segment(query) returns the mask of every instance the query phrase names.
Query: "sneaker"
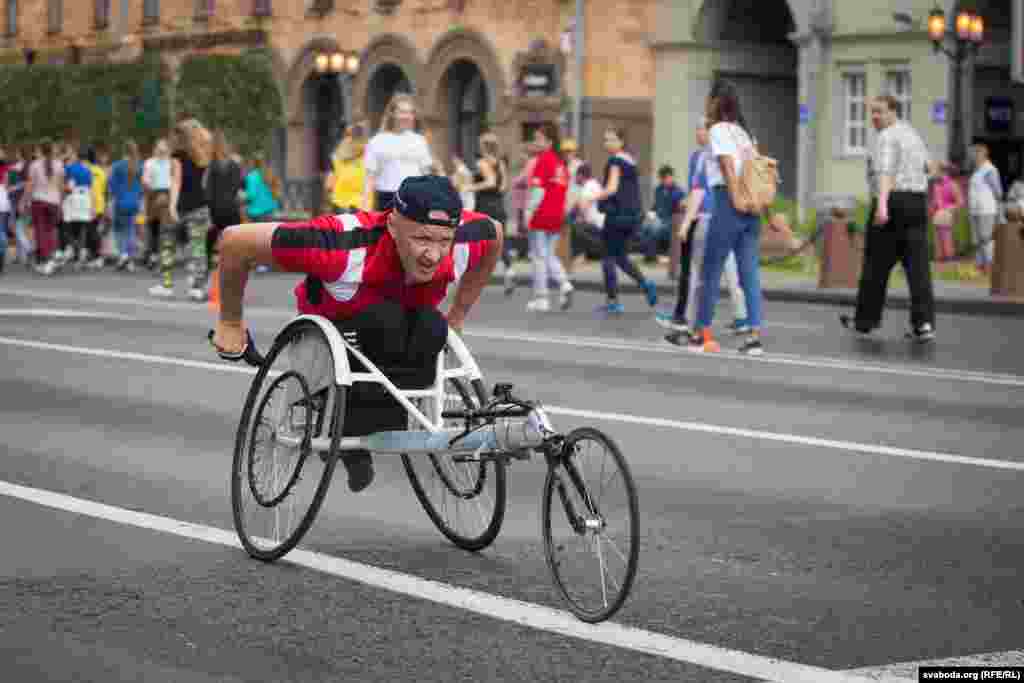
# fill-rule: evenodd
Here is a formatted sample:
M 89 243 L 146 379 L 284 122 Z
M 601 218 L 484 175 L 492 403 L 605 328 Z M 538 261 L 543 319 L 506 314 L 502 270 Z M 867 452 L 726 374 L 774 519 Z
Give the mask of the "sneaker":
M 624 306 L 615 300 L 614 302 L 608 302 L 600 306 L 595 311 L 600 314 L 611 315 L 618 315 L 624 313 Z
M 687 333 L 690 330 L 685 320 L 677 318 L 672 314 L 660 311 L 655 313 L 655 319 L 658 324 L 664 328 L 677 332 Z
M 736 335 L 740 335 L 749 334 L 752 329 L 748 322 L 745 320 L 735 320 L 730 326 L 730 330 Z
M 856 325 L 855 321 L 852 316 L 845 314 L 840 314 L 839 318 L 840 322 L 844 328 L 854 331 L 859 336 L 865 337 L 871 334 L 874 328 L 860 326 Z
M 644 291 L 648 305 L 653 308 L 657 304 L 658 298 L 656 287 L 655 283 L 650 280 L 645 280 L 642 286 L 641 286 Z
M 546 312 L 550 311 L 550 303 L 547 297 L 537 297 L 527 303 L 527 311 L 532 312 Z
M 123 255 L 119 257 L 117 262 L 115 266 L 115 270 L 122 271 L 126 269 L 130 261 L 129 257 Z
M 561 288 L 559 298 L 559 306 L 562 311 L 567 311 L 572 307 L 573 301 L 574 288 L 572 284 L 568 282 L 564 282 Z
M 136 264 L 134 260 L 128 260 L 125 267 L 125 271 L 131 274 L 136 273 Z
M 738 352 L 745 355 L 754 356 L 758 356 L 763 355 L 764 350 L 763 345 L 759 337 L 753 336 L 749 336 L 739 348 Z
M 924 323 L 913 328 L 905 334 L 905 338 L 920 343 L 925 343 L 933 341 L 935 338 L 935 332 L 933 326 L 929 323 Z
M 688 350 L 698 353 L 717 353 L 722 350 L 718 342 L 714 340 L 709 329 L 705 329 L 699 332 L 692 333 L 689 338 L 689 343 Z
M 207 299 L 207 293 L 204 288 L 197 287 L 193 287 L 188 290 L 188 297 L 191 301 L 198 302 L 205 302 Z
M 675 331 L 665 335 L 664 339 L 667 343 L 680 348 L 684 348 L 688 347 L 690 340 L 689 332 L 684 331 Z
M 365 451 L 352 451 L 342 455 L 341 461 L 346 467 L 348 474 L 348 483 L 349 487 L 352 492 L 360 492 L 369 486 L 372 482 L 374 478 L 374 470 L 371 453 Z
M 516 288 L 515 270 L 510 267 L 505 269 L 503 278 L 504 290 L 504 294 L 508 296 L 512 295 Z
M 160 298 L 171 298 L 175 296 L 175 292 L 173 287 L 168 287 L 160 283 L 150 287 L 148 291 L 150 295 Z
M 87 262 L 85 267 L 90 270 L 101 270 L 105 265 L 105 259 L 102 257 L 99 257 Z

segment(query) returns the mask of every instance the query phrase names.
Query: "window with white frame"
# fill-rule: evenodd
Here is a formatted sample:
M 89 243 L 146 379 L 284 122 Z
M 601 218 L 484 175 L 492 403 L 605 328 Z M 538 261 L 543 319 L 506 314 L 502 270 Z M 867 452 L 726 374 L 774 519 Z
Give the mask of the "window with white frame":
M 867 147 L 867 117 L 866 74 L 862 71 L 848 71 L 842 73 L 843 95 L 843 117 L 844 123 L 842 153 L 850 155 L 856 155 L 865 154 Z
M 895 98 L 898 104 L 897 111 L 899 118 L 909 121 L 911 116 L 911 104 L 912 100 L 911 87 L 911 72 L 907 66 L 887 71 L 885 75 L 885 93 Z

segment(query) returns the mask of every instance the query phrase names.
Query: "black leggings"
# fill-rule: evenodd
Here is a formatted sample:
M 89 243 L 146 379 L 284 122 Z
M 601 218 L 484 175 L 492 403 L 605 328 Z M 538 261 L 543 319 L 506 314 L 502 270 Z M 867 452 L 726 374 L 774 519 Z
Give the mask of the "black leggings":
M 354 336 L 356 346 L 400 389 L 420 389 L 429 387 L 435 380 L 437 358 L 447 341 L 448 327 L 446 319 L 434 308 L 407 309 L 397 302 L 387 301 L 370 306 L 349 319 L 333 321 L 340 332 L 350 337 Z M 385 430 L 403 430 L 407 428 L 406 410 L 379 384 L 357 383 L 352 386 L 346 404 L 346 413 L 343 431 L 345 436 L 362 436 Z M 362 364 L 350 353 L 349 361 L 353 371 L 365 371 Z

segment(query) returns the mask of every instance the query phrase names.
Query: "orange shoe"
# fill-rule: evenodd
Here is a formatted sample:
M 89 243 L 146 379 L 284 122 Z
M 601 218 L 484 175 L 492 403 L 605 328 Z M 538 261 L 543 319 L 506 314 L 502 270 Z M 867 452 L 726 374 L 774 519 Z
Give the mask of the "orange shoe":
M 721 351 L 720 343 L 713 339 L 710 329 L 703 329 L 691 335 L 688 349 L 693 352 L 702 353 L 717 353 Z

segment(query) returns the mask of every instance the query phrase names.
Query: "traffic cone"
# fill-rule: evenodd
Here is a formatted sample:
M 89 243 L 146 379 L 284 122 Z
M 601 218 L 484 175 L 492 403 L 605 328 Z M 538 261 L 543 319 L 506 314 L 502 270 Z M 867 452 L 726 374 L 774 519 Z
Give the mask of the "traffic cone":
M 220 309 L 219 296 L 220 281 L 219 267 L 213 271 L 210 280 L 210 284 L 208 290 L 208 307 L 211 312 L 218 313 Z

